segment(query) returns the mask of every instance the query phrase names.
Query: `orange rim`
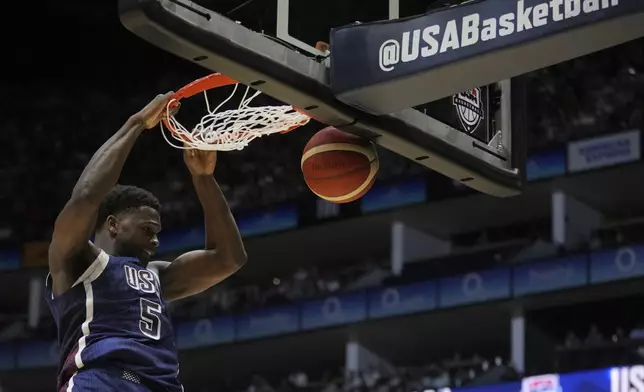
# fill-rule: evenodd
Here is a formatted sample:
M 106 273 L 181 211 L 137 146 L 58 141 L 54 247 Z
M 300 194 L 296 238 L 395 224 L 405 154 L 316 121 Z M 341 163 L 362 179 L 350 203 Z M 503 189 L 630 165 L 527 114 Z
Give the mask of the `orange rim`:
M 239 82 L 235 80 L 219 73 L 214 73 L 191 82 L 180 89 L 174 94 L 173 98 L 179 100 L 185 98 L 189 98 L 199 93 L 212 89 L 235 84 Z
M 189 83 L 174 93 L 172 99 L 178 102 L 182 99 L 191 97 L 202 92 L 221 87 L 238 84 L 239 82 L 225 75 L 218 73 L 213 73 Z M 174 134 L 176 135 L 176 131 L 164 117 L 162 121 L 166 127 Z M 305 124 L 299 124 L 279 133 L 284 134 L 290 132 L 304 125 Z M 312 118 L 309 114 L 297 108 L 292 106 L 293 110 Z M 187 141 L 185 137 L 181 137 Z
M 172 99 L 178 102 L 182 99 L 191 97 L 202 92 L 212 89 L 237 84 L 237 81 L 225 75 L 218 73 L 214 73 L 196 80 L 188 84 L 181 88 L 173 94 Z M 176 134 L 175 130 L 164 117 L 162 120 L 164 124 L 172 133 Z

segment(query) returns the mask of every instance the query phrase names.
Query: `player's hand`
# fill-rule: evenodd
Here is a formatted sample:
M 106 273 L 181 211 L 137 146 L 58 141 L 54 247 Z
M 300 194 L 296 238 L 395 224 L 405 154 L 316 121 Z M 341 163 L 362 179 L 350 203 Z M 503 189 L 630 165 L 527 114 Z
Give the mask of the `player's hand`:
M 184 161 L 190 172 L 194 176 L 209 175 L 213 174 L 216 166 L 217 156 L 217 151 L 209 151 L 194 149 L 184 149 Z
M 156 127 L 159 123 L 167 114 L 166 109 L 168 104 L 172 98 L 174 92 L 171 91 L 167 93 L 158 95 L 140 111 L 134 116 L 136 121 L 142 124 L 146 130 Z M 177 105 L 170 109 L 170 114 L 173 115 L 177 112 L 180 106 Z

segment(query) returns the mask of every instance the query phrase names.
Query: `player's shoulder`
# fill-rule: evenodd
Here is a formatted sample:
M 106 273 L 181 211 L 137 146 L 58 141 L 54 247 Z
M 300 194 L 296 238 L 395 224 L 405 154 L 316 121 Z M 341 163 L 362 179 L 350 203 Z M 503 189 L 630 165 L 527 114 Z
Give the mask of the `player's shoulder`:
M 88 241 L 86 246 L 83 246 L 73 253 L 66 256 L 65 260 L 65 265 L 69 265 L 73 267 L 80 265 L 89 265 L 93 262 L 100 256 L 103 251 L 95 245 L 94 245 L 92 241 Z M 47 255 L 50 262 L 52 258 L 55 258 L 55 250 L 52 249 L 52 246 L 50 242 Z
M 168 267 L 171 263 L 172 262 L 158 260 L 156 261 L 152 261 L 148 263 L 146 268 L 151 271 L 158 275 L 160 274 L 158 273 Z

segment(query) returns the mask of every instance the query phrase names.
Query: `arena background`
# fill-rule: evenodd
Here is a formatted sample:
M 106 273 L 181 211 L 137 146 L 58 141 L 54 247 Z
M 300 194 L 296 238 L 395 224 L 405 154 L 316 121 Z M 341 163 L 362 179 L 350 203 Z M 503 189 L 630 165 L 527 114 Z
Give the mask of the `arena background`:
M 418 391 L 445 388 L 480 392 L 551 391 L 559 384 L 563 391 L 642 391 L 644 344 L 643 288 L 644 264 L 644 193 L 641 145 L 644 103 L 644 41 L 638 40 L 530 74 L 527 182 L 523 195 L 505 200 L 482 195 L 384 150 L 379 150 L 382 166 L 375 187 L 361 200 L 341 207 L 318 200 L 307 190 L 298 167 L 303 144 L 322 126 L 316 122 L 281 137 L 262 139 L 241 152 L 220 154 L 216 173 L 245 238 L 250 262 L 235 276 L 198 297 L 172 304 L 172 312 L 181 358 L 181 378 L 188 391 Z M 87 3 L 76 1 L 8 5 L 4 29 L 5 56 L 2 89 L 0 176 L 0 314 L 0 391 L 48 391 L 54 389 L 56 354 L 55 327 L 42 298 L 47 244 L 53 221 L 90 156 L 126 118 L 158 93 L 173 89 L 203 75 L 203 70 L 152 47 L 121 27 L 114 2 Z M 200 244 L 200 212 L 179 152 L 167 146 L 156 130 L 136 144 L 120 182 L 140 185 L 156 193 L 163 203 L 162 255 L 170 256 Z M 334 18 L 328 7 L 321 7 L 317 19 L 306 9 L 295 32 L 314 42 L 326 31 L 314 21 Z M 258 28 L 270 30 L 271 1 L 256 0 L 236 10 L 239 19 L 257 14 Z M 357 18 L 379 18 L 386 10 L 351 1 Z M 213 1 L 213 8 L 235 10 L 243 1 Z M 427 3 L 410 5 L 409 14 L 426 11 Z M 337 24 L 352 22 L 337 15 Z

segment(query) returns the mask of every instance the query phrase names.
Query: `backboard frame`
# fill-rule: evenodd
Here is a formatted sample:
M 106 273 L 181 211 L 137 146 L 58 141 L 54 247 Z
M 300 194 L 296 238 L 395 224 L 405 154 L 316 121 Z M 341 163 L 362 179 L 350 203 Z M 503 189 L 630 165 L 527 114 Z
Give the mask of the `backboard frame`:
M 507 156 L 494 156 L 484 144 L 473 149 L 473 138 L 414 109 L 406 109 L 392 114 L 376 116 L 357 109 L 338 100 L 331 90 L 329 68 L 325 63 L 295 51 L 259 33 L 254 32 L 219 14 L 186 0 L 119 0 L 120 19 L 126 28 L 152 44 L 214 72 L 219 72 L 277 99 L 301 109 L 320 122 L 371 140 L 384 147 L 465 184 L 481 192 L 500 197 L 514 196 L 520 193 L 525 178 L 525 144 L 519 132 L 515 132 L 509 140 L 510 152 Z M 524 87 L 520 77 L 504 83 L 504 99 L 512 101 L 512 107 L 524 107 Z M 510 135 L 509 129 L 523 129 L 525 119 L 508 111 L 500 116 L 505 119 L 505 134 Z
M 289 32 L 290 10 L 290 0 L 277 0 L 277 9 L 276 22 L 277 26 L 276 33 L 277 38 L 289 43 L 294 46 L 315 56 L 325 57 L 329 54 L 322 52 L 316 48 L 292 36 Z M 388 18 L 391 20 L 400 18 L 400 0 L 388 0 Z

